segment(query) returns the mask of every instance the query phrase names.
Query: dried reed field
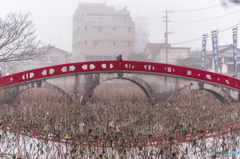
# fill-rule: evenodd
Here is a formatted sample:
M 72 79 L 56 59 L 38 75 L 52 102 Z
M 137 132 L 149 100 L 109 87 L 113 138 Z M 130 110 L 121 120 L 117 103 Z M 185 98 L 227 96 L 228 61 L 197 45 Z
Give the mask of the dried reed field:
M 1 158 L 47 158 L 51 159 L 56 158 L 86 159 L 90 158 L 95 159 L 117 158 L 121 159 L 136 158 L 154 158 L 158 159 L 163 158 L 210 158 L 210 151 L 218 151 L 216 152 L 239 150 L 239 129 L 237 123 L 232 127 L 228 134 L 224 133 L 224 129 L 221 125 L 227 125 L 233 122 L 239 121 L 240 103 L 228 103 L 224 104 L 220 102 L 212 95 L 206 92 L 200 91 L 185 91 L 166 102 L 167 99 L 161 98 L 155 106 L 148 102 L 147 98 L 142 90 L 134 84 L 127 82 L 101 84 L 95 89 L 90 101 L 83 105 L 77 102 L 66 101 L 62 96 L 46 89 L 31 89 L 21 94 L 14 102 L 14 108 L 7 105 L 1 105 L 0 114 L 0 148 Z M 188 136 L 188 142 L 180 142 L 175 139 L 175 135 L 179 134 L 186 137 L 191 132 L 195 132 L 203 137 L 197 138 L 193 133 L 190 139 Z M 206 128 L 211 132 L 213 127 L 218 128 L 213 130 L 219 134 L 217 137 L 203 138 Z M 231 155 L 219 155 L 212 158 L 225 158 L 232 157 Z

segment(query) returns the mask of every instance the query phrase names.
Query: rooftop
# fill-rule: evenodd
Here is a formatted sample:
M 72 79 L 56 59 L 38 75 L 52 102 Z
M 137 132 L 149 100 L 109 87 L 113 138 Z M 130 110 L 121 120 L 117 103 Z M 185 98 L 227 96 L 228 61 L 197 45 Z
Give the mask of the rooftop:
M 231 44 L 227 45 L 223 45 L 218 47 L 218 53 L 225 53 L 223 52 L 229 49 L 232 49 L 233 45 Z M 208 55 L 212 55 L 213 54 L 212 50 L 208 51 L 205 53 Z M 224 54 L 228 54 L 230 53 L 226 53 Z M 239 48 L 238 49 L 239 51 Z
M 152 56 L 154 58 L 161 49 L 166 49 L 166 43 L 147 43 L 144 51 L 145 53 L 146 49 L 149 49 Z M 185 49 L 189 50 L 192 48 L 188 47 L 172 47 L 170 43 L 168 43 L 167 46 L 168 49 Z
M 113 6 L 106 6 L 106 3 L 79 3 L 78 9 L 85 10 L 96 10 L 94 11 L 101 10 L 109 10 L 114 11 L 115 9 L 115 7 Z

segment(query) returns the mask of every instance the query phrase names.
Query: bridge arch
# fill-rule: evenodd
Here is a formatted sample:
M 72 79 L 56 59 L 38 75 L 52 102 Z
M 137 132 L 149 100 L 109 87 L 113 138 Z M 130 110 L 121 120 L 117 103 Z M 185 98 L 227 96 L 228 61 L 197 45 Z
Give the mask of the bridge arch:
M 147 97 L 149 102 L 153 104 L 156 104 L 156 98 L 155 94 L 153 90 L 148 83 L 143 80 L 140 78 L 136 76 L 130 75 L 132 74 L 122 73 L 111 73 L 111 74 L 100 77 L 100 74 L 97 75 L 92 83 L 89 88 L 88 88 L 83 96 L 82 101 L 82 103 L 86 103 L 86 102 L 93 93 L 94 89 L 102 83 L 106 81 L 112 80 L 115 79 L 120 79 L 127 80 L 135 84 L 142 89 L 145 94 Z
M 12 101 L 16 99 L 15 98 L 25 91 L 30 89 L 33 88 L 44 88 L 52 90 L 57 93 L 60 94 L 67 99 L 71 101 L 72 101 L 72 99 L 70 95 L 68 94 L 63 90 L 57 86 L 47 82 L 43 81 L 35 81 L 37 82 L 33 82 L 23 85 L 25 84 L 17 86 L 16 86 L 12 88 L 10 88 L 10 92 L 12 95 L 11 101 L 12 99 Z
M 171 100 L 173 98 L 175 98 L 181 94 L 181 92 L 182 92 L 186 89 L 191 90 L 206 91 L 210 93 L 216 97 L 220 102 L 225 103 L 234 101 L 234 100 L 229 93 L 224 90 L 223 88 L 210 85 L 209 84 L 199 83 L 195 84 L 191 83 L 188 85 L 186 85 L 181 88 L 180 88 L 174 92 L 173 93 L 169 98 L 167 101 L 167 102 Z
M 222 95 L 215 91 L 208 89 L 202 89 L 212 94 L 223 103 L 227 103 L 227 99 L 225 99 Z

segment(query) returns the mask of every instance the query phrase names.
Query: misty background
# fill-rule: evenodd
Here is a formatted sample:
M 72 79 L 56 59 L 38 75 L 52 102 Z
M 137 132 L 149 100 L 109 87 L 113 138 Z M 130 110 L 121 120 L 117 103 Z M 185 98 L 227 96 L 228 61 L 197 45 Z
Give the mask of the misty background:
M 201 40 L 202 34 L 208 33 L 210 35 L 212 30 L 220 29 L 219 31 L 226 29 L 228 29 L 219 33 L 219 45 L 232 44 L 232 27 L 240 22 L 240 5 L 234 4 L 226 0 L 227 5 L 223 5 L 221 0 L 180 0 L 182 1 L 174 0 L 140 0 L 106 0 L 108 1 L 100 0 L 76 0 L 66 1 L 50 0 L 52 1 L 44 0 L 40 1 L 32 0 L 0 0 L 1 4 L 0 15 L 3 19 L 10 12 L 23 14 L 29 12 L 31 13 L 30 20 L 33 20 L 36 28 L 36 34 L 41 41 L 45 44 L 50 44 L 72 53 L 72 27 L 73 15 L 78 6 L 79 3 L 106 3 L 107 6 L 115 6 L 116 10 L 124 8 L 126 5 L 134 21 L 138 17 L 145 17 L 148 23 L 145 27 L 150 32 L 149 42 L 154 43 L 165 42 L 164 33 L 166 29 L 165 22 L 162 22 L 165 15 L 164 11 L 166 8 L 175 12 L 169 13 L 169 18 L 168 31 L 173 33 L 169 35 L 168 40 L 172 46 L 181 47 L 191 47 L 191 50 L 201 49 Z M 209 37 L 207 46 L 208 50 L 212 48 L 210 38 Z

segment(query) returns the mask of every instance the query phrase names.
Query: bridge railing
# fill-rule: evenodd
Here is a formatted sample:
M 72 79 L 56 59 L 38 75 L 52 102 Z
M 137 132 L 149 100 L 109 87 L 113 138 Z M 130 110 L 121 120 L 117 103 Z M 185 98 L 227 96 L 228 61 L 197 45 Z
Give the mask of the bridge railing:
M 212 72 L 197 69 L 181 66 L 168 64 L 158 63 L 145 62 L 129 61 L 124 61 L 122 62 L 123 68 L 123 70 L 134 71 L 147 72 L 149 73 L 162 74 L 170 76 L 177 76 L 181 78 L 186 78 L 200 81 L 213 83 L 222 85 L 224 86 L 233 88 L 239 90 L 240 88 L 240 80 L 232 77 Z
M 56 76 L 60 76 L 69 74 L 73 74 L 91 72 L 113 71 L 120 71 L 121 69 L 120 64 L 119 66 L 120 61 L 100 61 L 88 62 L 72 63 L 57 65 L 46 67 L 29 70 L 9 75 L 1 77 L 0 80 L 0 86 L 3 87 L 21 83 L 36 80 L 53 77 Z
M 56 76 L 61 76 L 69 74 L 85 73 L 98 72 L 113 72 L 117 71 L 130 72 L 137 72 L 154 74 L 158 74 L 170 76 L 175 76 L 180 78 L 184 78 L 221 85 L 238 90 L 240 90 L 240 80 L 232 77 L 220 74 L 202 70 L 186 67 L 175 65 L 161 63 L 157 63 L 137 61 L 124 61 L 121 59 L 113 61 L 93 61 L 87 62 L 71 63 L 52 66 L 35 69 L 21 72 L 1 77 L 0 80 L 0 86 L 3 87 L 9 86 L 17 84 L 46 78 L 50 78 Z

